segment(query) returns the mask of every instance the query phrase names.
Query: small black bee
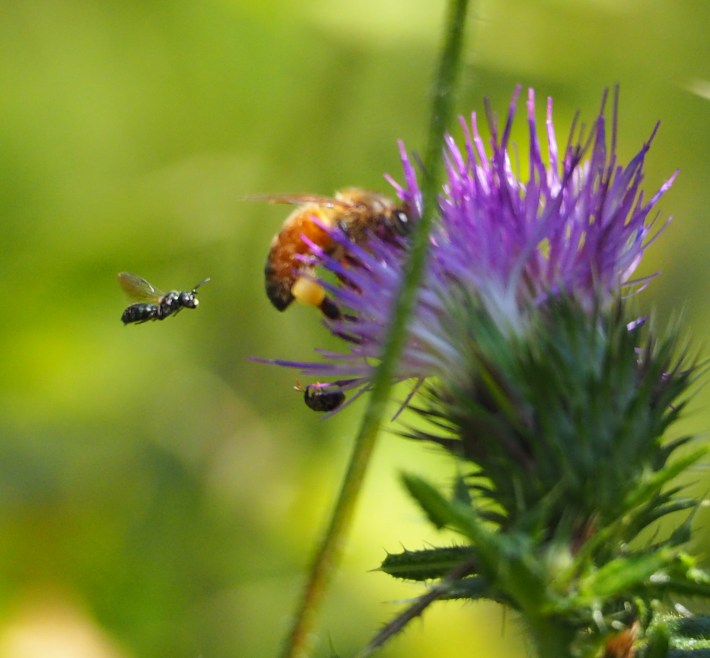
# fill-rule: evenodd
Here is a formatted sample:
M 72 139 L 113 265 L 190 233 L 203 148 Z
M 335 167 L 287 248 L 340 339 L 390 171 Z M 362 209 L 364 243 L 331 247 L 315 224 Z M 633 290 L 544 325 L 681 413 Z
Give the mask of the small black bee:
M 329 412 L 338 408 L 345 400 L 345 394 L 339 387 L 333 388 L 327 388 L 328 385 L 320 384 L 308 384 L 304 390 L 304 400 L 306 405 L 315 412 Z
M 196 308 L 199 302 L 196 296 L 198 288 L 210 281 L 209 277 L 197 285 L 190 291 L 172 291 L 165 293 L 141 277 L 127 272 L 120 272 L 117 277 L 119 284 L 130 298 L 144 301 L 128 306 L 124 311 L 121 318 L 124 324 L 134 323 L 138 324 L 155 320 L 162 320 L 171 315 L 175 315 L 184 308 Z

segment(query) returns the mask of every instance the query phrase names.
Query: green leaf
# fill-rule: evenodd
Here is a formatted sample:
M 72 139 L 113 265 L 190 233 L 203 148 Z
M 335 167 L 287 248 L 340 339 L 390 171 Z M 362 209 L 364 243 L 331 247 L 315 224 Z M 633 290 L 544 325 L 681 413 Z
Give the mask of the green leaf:
M 655 620 L 647 635 L 647 646 L 644 654 L 644 658 L 667 658 L 670 645 L 670 631 L 669 626 L 663 618 L 659 620 Z
M 450 547 L 435 548 L 416 551 L 405 551 L 395 554 L 388 554 L 380 567 L 382 571 L 394 577 L 416 581 L 421 581 L 442 578 L 456 566 L 466 560 L 471 560 L 476 552 L 469 546 L 454 546 Z
M 451 583 L 444 594 L 440 596 L 440 600 L 479 600 L 483 598 L 501 603 L 516 608 L 510 600 L 501 595 L 501 593 L 491 589 L 489 581 L 485 578 L 478 576 L 473 576 Z
M 446 498 L 429 483 L 418 476 L 404 473 L 402 477 L 404 485 L 423 510 L 432 523 L 438 528 L 448 527 L 460 533 L 471 541 L 481 562 L 480 568 L 490 577 L 497 573 L 502 564 L 510 563 L 513 556 L 522 550 L 517 544 L 516 539 L 508 535 L 497 534 L 488 529 L 484 522 L 470 505 L 466 505 L 457 500 L 450 500 Z
M 647 583 L 652 576 L 671 563 L 676 554 L 672 550 L 665 549 L 646 554 L 634 555 L 613 559 L 597 570 L 583 578 L 580 583 L 580 595 L 578 600 L 590 605 L 597 601 L 627 593 L 642 584 Z
M 402 478 L 405 486 L 410 494 L 420 506 L 432 523 L 438 528 L 448 527 L 454 529 L 471 538 L 471 534 L 477 535 L 477 521 L 476 516 L 472 509 L 463 505 L 457 501 L 449 501 L 429 483 L 422 478 L 411 474 L 403 474 Z
M 630 509 L 643 503 L 650 498 L 668 482 L 676 477 L 690 466 L 698 461 L 705 456 L 708 452 L 707 448 L 701 448 L 675 461 L 671 464 L 655 472 L 635 489 L 631 493 L 623 505 L 623 509 Z
M 454 500 L 459 502 L 468 506 L 472 505 L 471 493 L 468 485 L 463 477 L 460 476 L 456 478 L 454 489 Z
M 440 529 L 450 523 L 451 517 L 448 503 L 434 488 L 422 479 L 416 476 L 404 473 L 402 476 L 402 480 L 408 492 L 412 496 L 422 509 L 432 524 L 436 527 Z

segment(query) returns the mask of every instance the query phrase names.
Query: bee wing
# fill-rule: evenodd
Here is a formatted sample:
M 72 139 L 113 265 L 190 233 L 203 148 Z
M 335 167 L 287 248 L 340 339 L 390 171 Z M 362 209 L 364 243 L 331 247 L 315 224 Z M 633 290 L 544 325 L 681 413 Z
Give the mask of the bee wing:
M 157 302 L 164 296 L 164 293 L 142 277 L 126 272 L 122 272 L 117 275 L 118 283 L 124 291 L 130 298 L 138 301 Z
M 248 195 L 245 200 L 265 201 L 269 203 L 276 204 L 305 205 L 310 203 L 329 208 L 341 207 L 345 209 L 353 207 L 354 203 L 343 199 L 337 199 L 333 197 L 311 194 L 265 194 L 261 195 Z

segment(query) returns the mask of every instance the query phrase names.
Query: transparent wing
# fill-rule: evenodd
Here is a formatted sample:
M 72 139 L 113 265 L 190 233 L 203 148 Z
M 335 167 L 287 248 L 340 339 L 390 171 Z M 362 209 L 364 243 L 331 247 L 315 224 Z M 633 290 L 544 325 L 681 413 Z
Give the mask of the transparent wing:
M 337 199 L 333 197 L 311 194 L 265 194 L 261 195 L 248 195 L 245 200 L 264 201 L 274 204 L 279 204 L 302 205 L 310 203 L 329 208 L 335 208 L 337 207 L 346 209 L 355 206 L 353 202 L 343 199 Z
M 118 283 L 130 299 L 138 301 L 157 302 L 165 295 L 162 291 L 154 286 L 144 278 L 127 272 L 122 272 L 117 275 Z

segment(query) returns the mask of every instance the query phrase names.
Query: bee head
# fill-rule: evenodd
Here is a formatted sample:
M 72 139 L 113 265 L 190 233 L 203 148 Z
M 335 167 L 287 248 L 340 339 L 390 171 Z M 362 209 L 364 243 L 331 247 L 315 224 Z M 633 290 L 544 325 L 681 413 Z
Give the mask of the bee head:
M 189 308 L 195 308 L 199 305 L 199 301 L 196 296 L 194 291 L 182 291 L 179 296 L 179 301 L 180 305 Z

